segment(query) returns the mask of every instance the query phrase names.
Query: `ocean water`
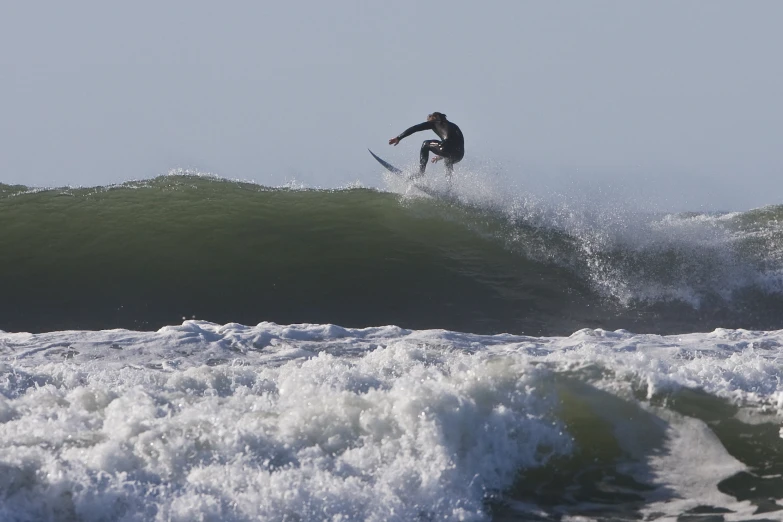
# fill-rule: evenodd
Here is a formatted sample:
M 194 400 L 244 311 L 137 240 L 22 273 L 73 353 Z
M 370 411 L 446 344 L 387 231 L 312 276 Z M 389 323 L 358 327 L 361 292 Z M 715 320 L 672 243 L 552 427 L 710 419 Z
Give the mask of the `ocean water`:
M 536 520 L 540 521 L 635 520 L 730 521 L 783 519 L 783 244 L 783 206 L 732 213 L 667 213 L 510 194 L 464 176 L 442 198 L 432 199 L 390 178 L 386 190 L 273 188 L 186 173 L 106 187 L 47 189 L 0 185 L 0 520 Z

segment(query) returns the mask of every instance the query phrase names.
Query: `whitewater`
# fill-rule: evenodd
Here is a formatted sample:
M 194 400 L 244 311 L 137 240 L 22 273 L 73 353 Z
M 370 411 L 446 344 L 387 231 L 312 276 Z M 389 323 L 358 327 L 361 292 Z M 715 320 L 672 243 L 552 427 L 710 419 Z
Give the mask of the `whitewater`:
M 562 521 L 612 520 L 757 521 L 783 520 L 783 285 L 782 206 L 732 213 L 666 213 L 572 201 L 556 203 L 513 193 L 461 173 L 443 199 L 431 199 L 389 177 L 385 190 L 354 187 L 338 190 L 275 188 L 183 173 L 107 187 L 36 190 L 0 185 L 0 520 L 517 520 Z

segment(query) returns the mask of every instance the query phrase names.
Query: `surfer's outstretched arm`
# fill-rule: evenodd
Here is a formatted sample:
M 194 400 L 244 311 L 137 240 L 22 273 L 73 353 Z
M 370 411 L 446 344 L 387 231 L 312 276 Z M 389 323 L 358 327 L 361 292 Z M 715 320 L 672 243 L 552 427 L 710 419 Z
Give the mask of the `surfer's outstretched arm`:
M 396 146 L 400 141 L 411 134 L 425 130 L 430 130 L 434 129 L 434 121 L 427 121 L 422 123 L 418 124 L 407 129 L 403 132 L 397 136 L 389 140 L 389 144 Z

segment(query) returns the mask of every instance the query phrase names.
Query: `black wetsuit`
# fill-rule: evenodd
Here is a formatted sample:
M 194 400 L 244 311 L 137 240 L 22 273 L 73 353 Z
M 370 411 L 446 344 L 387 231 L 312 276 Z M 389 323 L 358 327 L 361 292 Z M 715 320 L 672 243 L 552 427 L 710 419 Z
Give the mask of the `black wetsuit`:
M 406 130 L 396 137 L 400 140 L 416 132 L 427 130 L 432 130 L 440 137 L 442 141 L 434 140 L 425 140 L 422 144 L 420 151 L 420 171 L 419 175 L 423 175 L 425 171 L 430 151 L 444 158 L 448 175 L 451 176 L 453 169 L 453 164 L 460 161 L 464 155 L 464 140 L 462 132 L 457 125 L 447 120 L 437 120 L 427 121 L 411 127 Z

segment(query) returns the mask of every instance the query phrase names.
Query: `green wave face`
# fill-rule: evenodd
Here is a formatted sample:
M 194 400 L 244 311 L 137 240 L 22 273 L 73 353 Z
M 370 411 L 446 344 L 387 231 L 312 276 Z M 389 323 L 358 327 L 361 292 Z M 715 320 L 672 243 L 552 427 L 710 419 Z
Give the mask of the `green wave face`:
M 110 187 L 34 191 L 0 184 L 0 330 L 15 331 L 116 328 L 151 329 L 194 317 L 217 322 L 333 323 L 348 326 L 395 324 L 411 328 L 439 328 L 480 333 L 510 332 L 540 335 L 569 333 L 583 326 L 673 332 L 711 326 L 782 327 L 780 296 L 756 284 L 774 258 L 769 234 L 752 233 L 767 216 L 726 218 L 723 227 L 736 237 L 731 245 L 739 252 L 755 241 L 754 256 L 715 256 L 720 246 L 672 242 L 651 245 L 601 244 L 592 236 L 555 223 L 511 215 L 507 211 L 429 199 L 406 200 L 395 194 L 366 189 L 314 190 L 271 189 L 252 184 L 194 176 L 168 176 Z M 700 295 L 697 305 L 670 292 L 652 298 L 645 288 L 685 288 Z M 723 282 L 743 273 L 748 280 L 726 295 Z

